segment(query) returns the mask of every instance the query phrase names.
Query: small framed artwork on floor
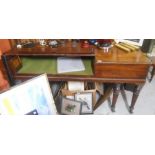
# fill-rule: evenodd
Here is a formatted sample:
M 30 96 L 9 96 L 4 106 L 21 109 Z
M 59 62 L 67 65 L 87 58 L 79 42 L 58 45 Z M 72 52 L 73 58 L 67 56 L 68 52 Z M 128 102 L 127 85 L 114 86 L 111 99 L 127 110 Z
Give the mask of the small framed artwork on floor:
M 82 103 L 82 107 L 81 114 L 92 114 L 93 112 L 93 93 L 91 92 L 79 92 L 81 93 L 76 93 L 75 95 L 75 99 L 76 101 L 80 101 Z
M 70 99 L 63 97 L 62 96 L 61 109 L 61 114 L 68 115 L 80 115 L 81 113 L 82 103 L 81 102 Z

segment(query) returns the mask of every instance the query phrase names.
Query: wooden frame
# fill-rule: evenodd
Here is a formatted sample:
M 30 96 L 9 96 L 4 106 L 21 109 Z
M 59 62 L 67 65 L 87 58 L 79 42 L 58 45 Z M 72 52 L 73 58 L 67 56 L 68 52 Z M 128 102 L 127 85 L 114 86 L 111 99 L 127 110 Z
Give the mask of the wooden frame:
M 93 112 L 93 93 L 91 92 L 84 91 L 86 92 L 80 92 L 75 94 L 75 99 L 76 101 L 80 101 L 82 104 L 81 114 L 92 114 Z
M 15 56 L 9 60 L 9 65 L 12 72 L 15 73 L 22 67 L 22 63 L 19 57 L 20 56 Z
M 82 103 L 81 102 L 70 99 L 63 97 L 62 96 L 61 107 L 61 114 L 70 115 L 80 115 L 81 113 Z

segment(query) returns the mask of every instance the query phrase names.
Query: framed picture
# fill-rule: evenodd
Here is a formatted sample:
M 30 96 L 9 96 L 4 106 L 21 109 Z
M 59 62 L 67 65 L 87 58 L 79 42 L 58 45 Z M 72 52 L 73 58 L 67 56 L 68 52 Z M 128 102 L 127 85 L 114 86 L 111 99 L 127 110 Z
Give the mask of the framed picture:
M 26 114 L 27 115 L 38 115 L 38 113 L 36 109 L 33 110 Z
M 82 102 L 82 105 L 81 114 L 92 114 L 93 112 L 93 93 L 91 92 L 79 92 L 81 93 L 76 93 L 75 96 L 75 100 L 78 101 Z
M 15 56 L 9 60 L 9 65 L 11 69 L 12 72 L 15 73 L 22 67 L 22 63 L 20 58 L 18 57 L 20 56 Z
M 152 46 L 150 52 L 151 56 L 155 56 L 155 45 L 153 45 L 153 48 Z
M 57 110 L 56 109 L 55 104 L 52 93 L 51 92 L 47 76 L 46 74 L 42 74 L 42 75 L 36 77 L 32 79 L 26 81 L 20 84 L 13 87 L 5 92 L 1 93 L 0 96 L 0 114 L 3 115 L 22 115 L 29 114 L 48 115 L 53 115 L 57 114 Z
M 145 39 L 144 42 L 143 46 L 144 45 L 142 49 L 143 51 L 143 52 L 147 53 L 147 55 L 152 57 L 153 56 L 154 58 L 155 54 L 155 39 Z
M 144 39 L 120 39 L 116 41 L 119 42 L 123 42 L 135 45 L 140 46 L 144 45 L 143 44 Z
M 61 107 L 61 114 L 70 115 L 80 115 L 81 113 L 82 103 L 81 102 L 70 99 L 63 97 L 62 96 Z

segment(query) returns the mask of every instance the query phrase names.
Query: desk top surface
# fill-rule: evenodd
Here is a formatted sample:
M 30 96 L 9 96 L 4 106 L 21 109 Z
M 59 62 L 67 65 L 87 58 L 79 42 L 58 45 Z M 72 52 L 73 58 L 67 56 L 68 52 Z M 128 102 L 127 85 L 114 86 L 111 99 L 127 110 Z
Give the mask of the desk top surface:
M 119 64 L 117 63 L 133 64 L 150 64 L 151 62 L 151 61 L 141 50 L 130 52 L 126 52 L 114 46 L 114 47 L 109 50 L 110 51 L 106 53 L 99 49 L 96 49 L 95 54 L 96 52 L 96 61 L 100 63 L 100 62 L 105 63 L 115 63 Z
M 116 47 L 115 46 L 110 49 L 109 52 L 105 52 L 101 49 L 98 49 L 98 48 L 94 46 L 90 46 L 89 48 L 81 48 L 80 44 L 76 44 L 78 45 L 76 47 L 72 47 L 71 43 L 68 43 L 61 47 L 56 48 L 46 47 L 37 46 L 30 48 L 23 48 L 19 49 L 15 48 L 5 53 L 5 55 L 10 55 L 29 56 L 95 56 L 95 59 L 97 63 L 114 63 L 120 64 L 118 63 L 125 64 L 151 64 L 151 61 L 141 50 L 130 52 L 129 53 L 122 50 Z
M 42 46 L 36 45 L 35 47 L 29 48 L 15 48 L 9 51 L 9 54 L 17 54 L 22 56 L 27 55 L 34 55 L 38 56 L 36 55 L 55 56 L 53 55 L 58 56 L 81 56 L 79 55 L 84 56 L 93 56 L 95 55 L 93 46 L 91 46 L 88 48 L 81 48 L 80 44 L 76 44 L 78 45 L 76 47 L 72 47 L 72 44 L 69 42 L 67 43 L 63 46 L 57 47 L 58 48 L 53 48 L 49 46 Z

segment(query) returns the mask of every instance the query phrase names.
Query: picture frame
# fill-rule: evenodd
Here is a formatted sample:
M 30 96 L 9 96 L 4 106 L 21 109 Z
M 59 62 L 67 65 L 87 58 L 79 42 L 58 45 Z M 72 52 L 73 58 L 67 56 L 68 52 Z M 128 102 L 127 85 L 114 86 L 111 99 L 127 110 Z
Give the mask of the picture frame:
M 143 45 L 144 39 L 120 39 L 116 41 L 118 42 L 122 42 L 127 43 L 138 46 L 142 46 Z
M 146 54 L 147 52 L 147 55 L 150 57 L 154 57 L 155 55 L 155 39 L 145 39 L 146 41 L 144 43 L 145 47 L 144 45 L 143 50 Z
M 34 109 L 36 114 L 41 115 L 56 115 L 57 113 L 57 111 L 51 90 L 50 88 L 48 79 L 47 74 L 43 74 L 38 76 L 24 82 L 13 87 L 12 87 L 8 90 L 0 94 L 0 111 L 1 115 L 23 115 L 30 114 L 34 113 Z
M 151 48 L 150 53 L 151 57 L 154 57 L 155 55 L 155 46 L 154 44 L 152 48 L 151 46 L 152 50 Z
M 60 113 L 66 115 L 80 115 L 81 114 L 82 104 L 81 102 L 73 100 L 68 98 L 62 97 L 61 105 L 61 109 Z
M 38 115 L 38 113 L 36 109 L 35 109 L 31 111 L 26 114 L 27 115 Z
M 82 105 L 81 114 L 93 114 L 93 92 L 79 92 L 75 94 L 75 100 L 78 101 L 82 102 Z
M 9 60 L 9 65 L 11 69 L 12 72 L 15 73 L 22 67 L 22 62 L 19 56 L 15 56 Z

